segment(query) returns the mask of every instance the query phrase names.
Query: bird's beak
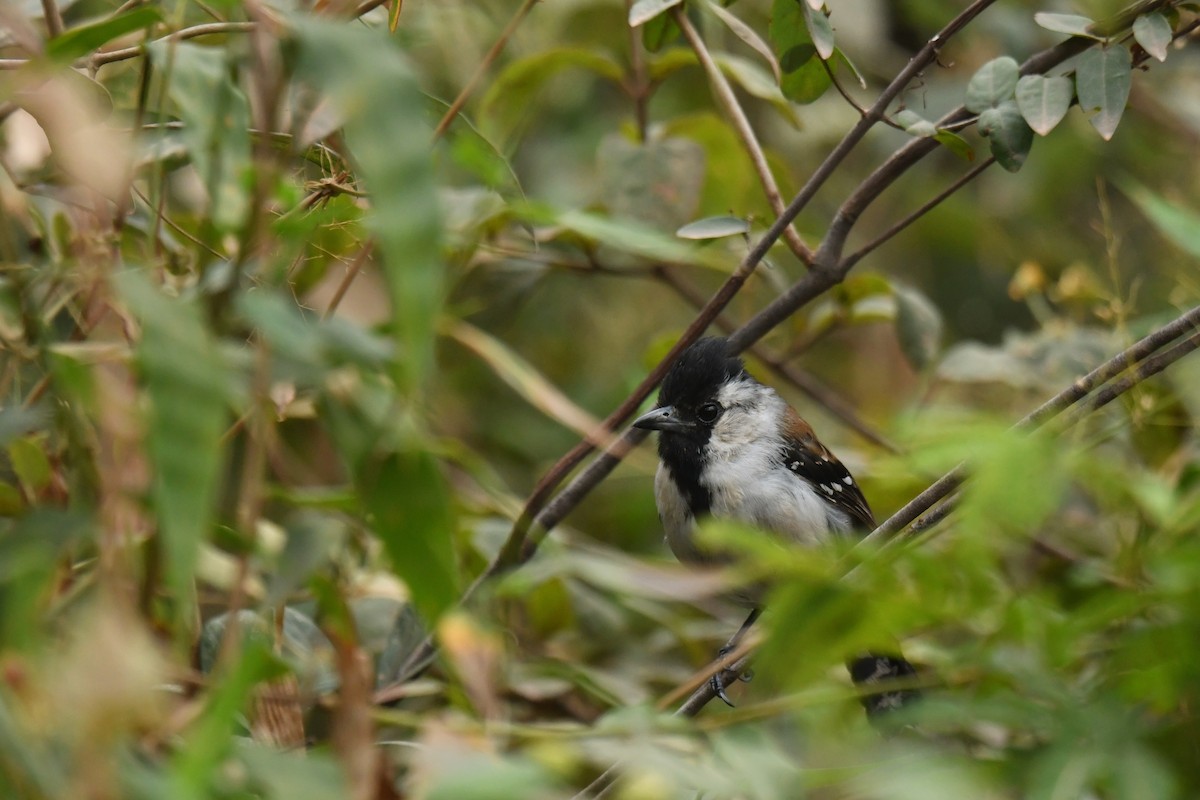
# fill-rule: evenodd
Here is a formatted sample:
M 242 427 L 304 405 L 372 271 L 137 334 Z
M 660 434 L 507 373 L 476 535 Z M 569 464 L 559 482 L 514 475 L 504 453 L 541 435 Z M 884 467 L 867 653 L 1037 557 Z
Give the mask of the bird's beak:
M 687 432 L 691 430 L 692 426 L 679 418 L 674 406 L 664 406 L 652 410 L 638 418 L 632 423 L 633 427 L 666 432 Z

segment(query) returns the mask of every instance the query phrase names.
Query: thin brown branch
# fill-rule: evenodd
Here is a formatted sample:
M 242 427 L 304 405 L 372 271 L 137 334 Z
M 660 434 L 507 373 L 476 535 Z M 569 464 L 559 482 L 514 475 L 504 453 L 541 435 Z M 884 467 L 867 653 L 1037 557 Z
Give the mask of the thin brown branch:
M 61 35 L 64 30 L 64 23 L 57 4 L 54 0 L 42 0 L 42 5 L 44 18 L 49 38 L 53 39 Z
M 1036 428 L 1073 405 L 1078 405 L 1074 413 L 1062 417 L 1060 429 L 1070 427 L 1148 378 L 1164 370 L 1171 364 L 1200 347 L 1200 306 L 1196 306 L 1167 325 L 1155 331 L 1079 379 L 1019 421 L 1013 429 Z M 966 465 L 959 465 L 882 524 L 860 542 L 859 548 L 882 542 L 888 537 L 904 528 L 935 503 L 951 494 L 967 476 Z M 716 696 L 706 681 L 711 675 L 723 669 L 723 676 L 733 681 L 745 668 L 750 656 L 748 649 L 736 663 L 726 666 L 736 653 L 713 663 L 701 677 L 705 681 L 679 709 L 677 715 L 693 716 Z M 953 503 L 944 503 L 933 512 L 916 521 L 911 530 L 914 534 L 932 527 L 952 510 Z M 1189 336 L 1169 349 L 1158 352 L 1165 345 L 1190 332 Z M 1128 369 L 1129 373 L 1119 380 L 1106 383 Z
M 1095 389 L 1141 362 L 1138 372 L 1147 364 L 1153 363 L 1159 371 L 1170 362 L 1157 366 L 1159 362 L 1167 357 L 1166 352 L 1152 362 L 1149 357 L 1166 345 L 1191 331 L 1200 328 L 1200 306 L 1197 306 L 1168 324 L 1156 330 L 1074 382 L 1068 387 L 1031 412 L 1013 427 L 1020 429 L 1032 429 L 1040 426 L 1081 401 Z M 967 476 L 966 465 L 959 465 L 925 490 L 886 520 L 862 541 L 868 545 L 878 543 L 896 534 L 953 492 Z M 1106 388 L 1106 393 L 1136 376 L 1137 370 L 1124 381 Z M 1139 378 L 1115 393 L 1114 397 L 1144 378 Z M 1076 423 L 1079 418 L 1073 417 L 1068 424 Z M 1180 353 L 1171 358 L 1171 362 L 1184 354 Z M 922 529 L 929 527 L 933 523 L 923 524 Z M 1088 406 L 1086 413 L 1095 409 Z M 1104 403 L 1112 401 L 1110 396 Z
M 899 452 L 898 448 L 859 417 L 852 407 L 835 392 L 807 372 L 789 364 L 785 358 L 770 352 L 756 344 L 749 352 L 775 374 L 792 385 L 853 431 L 874 444 L 892 453 Z M 672 270 L 660 267 L 655 273 L 684 299 L 698 307 L 703 304 L 703 298 L 697 289 Z M 715 323 L 727 333 L 735 330 L 734 323 L 722 316 L 718 316 Z
M 440 139 L 460 112 L 490 67 L 497 59 L 518 27 L 539 0 L 524 0 L 499 36 L 485 55 L 476 69 L 437 125 L 433 134 L 433 140 Z
M 626 25 L 630 52 L 630 75 L 626 85 L 626 89 L 634 104 L 638 141 L 643 143 L 647 141 L 648 121 L 648 103 L 650 92 L 650 84 L 647 76 L 645 60 L 639 29 Z M 626 17 L 634 0 L 626 0 Z
M 183 29 L 159 38 L 154 42 L 182 41 L 206 36 L 236 33 L 248 33 L 254 30 L 256 23 L 250 22 L 220 22 L 202 24 Z M 116 50 L 95 53 L 85 62 L 93 68 L 141 56 L 147 51 L 144 44 Z
M 990 156 L 976 165 L 941 192 L 918 208 L 895 223 L 869 243 L 842 260 L 843 268 L 850 269 L 866 256 L 929 212 L 980 174 L 995 162 L 995 158 Z
M 737 136 L 751 161 L 772 211 L 778 216 L 782 216 L 785 206 L 776 181 L 757 137 L 731 86 L 708 50 L 703 40 L 680 5 L 670 10 L 674 20 L 681 30 L 705 72 L 717 101 L 728 117 Z M 805 265 L 812 264 L 813 253 L 790 223 L 782 228 L 783 238 L 796 257 Z
M 350 286 L 360 273 L 362 268 L 374 250 L 375 240 L 370 238 L 361 248 L 348 267 L 345 275 L 335 291 L 321 319 L 327 319 L 332 316 L 342 301 Z

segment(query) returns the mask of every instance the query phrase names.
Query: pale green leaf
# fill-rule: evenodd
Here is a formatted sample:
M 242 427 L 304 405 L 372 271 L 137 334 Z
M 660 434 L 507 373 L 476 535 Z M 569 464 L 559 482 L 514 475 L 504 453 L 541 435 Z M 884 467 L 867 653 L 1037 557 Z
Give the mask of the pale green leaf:
M 986 109 L 995 107 L 1012 97 L 1019 78 L 1019 66 L 1012 57 L 1002 56 L 988 62 L 979 68 L 969 80 L 966 90 L 965 107 L 973 113 L 980 113 Z
M 167 579 L 181 621 L 190 618 L 192 583 L 201 542 L 209 536 L 220 473 L 221 439 L 227 422 L 228 376 L 224 361 L 195 304 L 170 297 L 151 285 L 141 273 L 127 272 L 116 277 L 119 292 L 142 326 L 142 335 L 136 351 L 137 361 L 150 400 L 145 443 L 155 471 L 151 494 L 158 518 L 158 528 Z
M 1130 90 L 1132 61 L 1130 50 L 1123 46 L 1114 44 L 1104 47 L 1094 47 L 1081 54 L 1076 65 L 1076 90 L 1082 110 L 1089 115 L 1089 121 L 1105 140 L 1111 139 L 1123 114 Z
M 630 8 L 628 16 L 628 23 L 630 27 L 637 27 L 653 19 L 671 8 L 680 4 L 683 0 L 636 0 Z
M 364 187 L 370 194 L 372 212 L 367 221 L 377 240 L 391 303 L 392 325 L 403 352 L 393 361 L 393 378 L 409 395 L 417 395 L 428 385 L 427 376 L 432 364 L 436 322 L 443 300 L 445 268 L 441 260 L 441 224 L 430 156 L 432 133 L 424 115 L 425 101 L 414 75 L 402 53 L 382 32 L 353 24 L 298 19 L 295 28 L 300 48 L 299 75 L 325 93 L 342 111 L 346 135 Z
M 1024 162 L 1032 145 L 1033 132 L 1026 123 L 1014 101 L 1008 100 L 993 108 L 984 109 L 979 118 L 979 129 L 981 134 L 988 138 L 991 152 L 1001 166 L 1011 172 L 1017 171 Z
M 1071 79 L 1063 76 L 1047 77 L 1040 75 L 1027 75 L 1020 78 L 1015 91 L 1017 104 L 1022 115 L 1031 128 L 1040 135 L 1045 136 L 1065 117 L 1073 98 L 1073 85 Z
M 1155 12 L 1138 16 L 1133 25 L 1134 38 L 1145 51 L 1160 62 L 1165 61 L 1167 54 L 1167 49 L 1173 40 L 1173 31 L 1169 22 L 1163 14 Z
M 727 215 L 722 215 L 700 219 L 683 226 L 676 231 L 676 236 L 684 239 L 695 240 L 706 240 L 746 234 L 750 231 L 749 223 L 744 219 Z
M 1092 19 L 1078 15 L 1039 12 L 1034 14 L 1034 19 L 1037 24 L 1045 29 L 1074 36 L 1082 36 L 1097 39 L 1103 39 L 1091 31 L 1091 27 L 1095 24 Z
M 777 60 L 769 45 L 761 38 L 755 30 L 722 6 L 712 0 L 707 0 L 705 7 L 721 20 L 737 37 L 754 50 L 766 61 L 774 77 L 777 86 L 782 80 L 781 71 Z

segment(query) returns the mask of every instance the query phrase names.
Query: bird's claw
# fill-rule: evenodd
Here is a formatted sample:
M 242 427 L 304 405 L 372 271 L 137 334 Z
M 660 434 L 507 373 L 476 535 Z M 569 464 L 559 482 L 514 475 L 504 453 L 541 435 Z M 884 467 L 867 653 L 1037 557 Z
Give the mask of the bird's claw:
M 721 671 L 719 671 L 710 678 L 709 684 L 715 695 L 723 701 L 728 706 L 732 708 L 735 707 L 733 702 L 729 698 L 725 691 L 724 682 L 721 677 Z

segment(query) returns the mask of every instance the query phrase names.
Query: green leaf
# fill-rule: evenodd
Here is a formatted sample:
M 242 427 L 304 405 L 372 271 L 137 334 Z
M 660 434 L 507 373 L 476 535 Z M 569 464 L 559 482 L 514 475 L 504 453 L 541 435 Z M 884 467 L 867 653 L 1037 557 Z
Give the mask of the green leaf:
M 893 288 L 896 306 L 895 323 L 898 340 L 902 351 L 914 368 L 920 370 L 932 362 L 940 352 L 944 326 L 939 310 L 926 296 L 913 288 L 898 286 Z
M 458 577 L 453 548 L 455 520 L 448 488 L 435 460 L 429 452 L 415 448 L 371 458 L 358 473 L 358 483 L 365 508 L 370 513 L 372 529 L 383 543 L 395 571 L 405 582 L 412 594 L 413 603 L 423 620 L 432 626 L 442 613 L 454 603 L 458 595 Z
M 695 240 L 706 240 L 746 234 L 750 231 L 750 224 L 744 219 L 726 215 L 700 219 L 683 226 L 676 231 L 676 236 L 684 239 Z
M 1167 200 L 1160 195 L 1137 183 L 1130 181 L 1124 181 L 1120 184 L 1124 190 L 1161 233 L 1183 250 L 1200 260 L 1200 213 Z
M 69 62 L 93 52 L 108 42 L 132 32 L 148 27 L 162 20 L 161 12 L 154 6 L 142 6 L 121 14 L 93 23 L 73 28 L 50 40 L 46 46 L 46 54 L 50 59 L 60 62 Z
M 800 128 L 800 119 L 795 108 L 772 78 L 754 62 L 727 54 L 714 54 L 713 58 L 724 74 L 751 95 L 767 101 L 795 127 Z
M 994 108 L 1011 98 L 1018 82 L 1019 74 L 1019 65 L 1012 57 L 1003 56 L 992 60 L 981 66 L 969 80 L 966 90 L 965 107 L 973 113 L 980 113 L 989 108 Z
M 1076 67 L 1076 87 L 1081 108 L 1087 114 L 1092 125 L 1106 141 L 1111 139 L 1123 114 L 1130 90 L 1132 61 L 1130 51 L 1122 45 L 1113 44 L 1105 47 L 1089 49 L 1080 55 Z
M 905 131 L 916 137 L 924 138 L 933 137 L 937 132 L 933 123 L 908 109 L 902 109 L 893 114 L 893 120 L 903 127 Z
M 974 150 L 964 138 L 954 132 L 946 130 L 939 130 L 933 138 L 958 156 L 968 161 L 973 161 L 975 156 Z
M 248 99 L 230 78 L 230 57 L 224 50 L 180 42 L 157 41 L 149 45 L 148 50 L 157 70 L 170 76 L 169 95 L 178 107 L 183 122 L 182 137 L 208 194 L 208 214 L 214 226 L 221 231 L 232 231 L 241 227 L 249 212 L 249 198 L 245 179 L 251 167 L 249 130 L 250 114 Z
M 611 134 L 602 140 L 597 155 L 597 169 L 602 197 L 612 217 L 637 221 L 660 230 L 673 230 L 696 213 L 704 178 L 705 162 L 703 149 L 695 141 L 677 137 L 659 138 L 643 143 L 633 142 L 619 134 Z
M 274 607 L 284 602 L 292 592 L 301 587 L 308 578 L 330 559 L 336 546 L 340 545 L 346 536 L 346 523 L 341 517 L 312 511 L 298 513 L 288 520 L 285 527 L 286 537 L 284 548 L 270 572 L 264 605 Z
M 52 470 L 43 448 L 41 437 L 25 437 L 14 441 L 8 445 L 7 449 L 12 468 L 23 486 L 31 493 L 36 493 L 48 484 L 52 475 Z
M 1027 75 L 1020 78 L 1017 85 L 1015 94 L 1018 107 L 1022 115 L 1031 128 L 1040 135 L 1045 136 L 1064 118 L 1071 104 L 1074 88 L 1071 79 L 1065 76 L 1049 77 L 1038 75 Z
M 825 93 L 832 84 L 825 64 L 821 59 L 807 26 L 802 5 L 795 0 L 774 0 L 768 34 L 784 76 L 780 86 L 785 97 L 801 104 L 813 102 Z
M 122 297 L 142 325 L 142 335 L 135 354 L 150 401 L 146 431 L 147 449 L 155 469 L 151 494 L 157 513 L 167 584 L 176 603 L 177 620 L 189 620 L 193 594 L 192 582 L 201 542 L 208 537 L 214 516 L 214 504 L 220 469 L 221 438 L 227 421 L 228 375 L 220 352 L 205 325 L 197 305 L 167 296 L 149 283 L 141 273 L 124 272 L 115 279 Z M 178 633 L 185 634 L 187 625 L 181 625 Z
M 700 249 L 681 242 L 671 236 L 630 221 L 618 221 L 576 210 L 569 210 L 556 215 L 554 219 L 560 225 L 583 236 L 622 251 L 654 261 L 684 264 L 697 264 L 728 273 L 733 266 L 725 255 L 705 249 Z
M 519 121 L 527 117 L 536 95 L 549 79 L 569 68 L 584 69 L 619 85 L 624 76 L 623 68 L 607 54 L 579 48 L 551 48 L 516 60 L 506 65 L 490 84 L 480 101 L 479 118 L 489 141 L 503 143 L 517 126 Z
M 444 266 L 441 260 L 441 223 L 430 156 L 432 133 L 424 117 L 425 101 L 414 75 L 402 54 L 382 32 L 347 23 L 339 24 L 300 18 L 294 27 L 300 45 L 299 74 L 326 93 L 344 114 L 346 137 L 364 185 L 371 197 L 372 212 L 367 220 L 383 257 L 383 271 L 390 297 L 393 329 L 402 350 L 393 363 L 393 379 L 409 395 L 415 397 L 428 386 L 428 374 L 432 366 L 436 321 L 444 299 Z
M 268 644 L 254 637 L 247 637 L 238 659 L 212 681 L 205 708 L 199 718 L 182 737 L 182 743 L 172 749 L 171 771 L 173 784 L 170 797 L 193 798 L 213 796 L 206 789 L 220 771 L 219 766 L 230 752 L 235 740 L 230 734 L 238 715 L 247 705 L 252 689 L 259 683 L 279 673 L 279 664 L 272 655 Z
M 1001 166 L 1011 172 L 1016 172 L 1024 162 L 1032 145 L 1033 133 L 1022 116 L 1015 102 L 1010 100 L 1002 103 L 998 107 L 985 109 L 979 116 L 979 129 L 981 134 L 988 138 L 991 151 Z
M 707 0 L 705 7 L 721 20 L 737 37 L 763 57 L 769 66 L 774 77 L 776 86 L 782 82 L 782 74 L 777 60 L 768 43 L 763 40 L 754 29 L 717 3 L 712 0 Z
M 834 33 L 828 16 L 819 9 L 813 9 L 809 4 L 802 4 L 802 9 L 807 29 L 819 56 L 823 60 L 828 60 L 833 54 L 835 47 Z
M 1167 49 L 1173 40 L 1173 31 L 1170 23 L 1163 14 L 1155 12 L 1138 16 L 1133 25 L 1133 32 L 1135 39 L 1147 53 L 1161 62 L 1165 61 L 1167 54 Z
M 1092 19 L 1078 15 L 1039 12 L 1034 14 L 1034 19 L 1037 24 L 1045 29 L 1074 36 L 1081 36 L 1100 40 L 1104 39 L 1090 30 L 1095 23 Z
M 637 27 L 664 13 L 671 8 L 680 4 L 683 0 L 636 0 L 630 8 L 628 16 L 628 23 L 630 27 Z
M 667 44 L 678 40 L 682 33 L 675 21 L 670 15 L 660 15 L 642 26 L 642 41 L 643 45 L 649 53 L 657 53 Z

